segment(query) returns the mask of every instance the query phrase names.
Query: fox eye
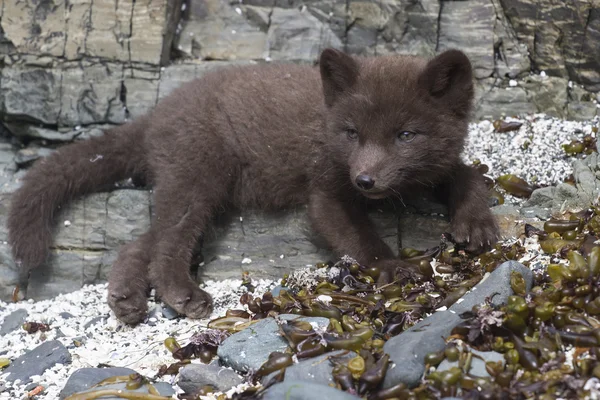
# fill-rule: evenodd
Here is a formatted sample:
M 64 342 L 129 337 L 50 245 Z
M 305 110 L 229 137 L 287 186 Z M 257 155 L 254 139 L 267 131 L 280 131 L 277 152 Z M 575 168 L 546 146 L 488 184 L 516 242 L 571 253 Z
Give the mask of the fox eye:
M 347 138 L 350 140 L 354 140 L 358 139 L 358 132 L 356 129 L 352 128 L 347 128 L 346 131 Z
M 402 131 L 397 134 L 397 138 L 399 141 L 408 142 L 412 141 L 415 138 L 416 134 L 415 132 L 407 131 Z

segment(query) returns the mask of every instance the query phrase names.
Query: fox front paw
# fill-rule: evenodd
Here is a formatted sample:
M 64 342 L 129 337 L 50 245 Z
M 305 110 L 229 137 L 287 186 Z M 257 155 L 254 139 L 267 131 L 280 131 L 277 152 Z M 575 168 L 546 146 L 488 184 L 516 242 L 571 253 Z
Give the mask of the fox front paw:
M 455 217 L 451 224 L 451 232 L 455 242 L 464 246 L 467 251 L 473 253 L 478 254 L 489 250 L 500 238 L 500 233 L 497 221 L 489 209 L 485 209 L 484 211 L 474 212 L 468 214 Z

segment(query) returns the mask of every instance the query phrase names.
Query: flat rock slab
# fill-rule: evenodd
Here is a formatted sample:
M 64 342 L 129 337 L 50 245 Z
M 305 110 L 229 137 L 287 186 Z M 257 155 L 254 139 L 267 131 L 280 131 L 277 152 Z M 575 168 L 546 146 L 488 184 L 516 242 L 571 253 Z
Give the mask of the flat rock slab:
M 285 381 L 274 385 L 266 391 L 264 396 L 261 398 L 264 400 L 312 400 L 316 399 L 339 400 L 353 400 L 361 398 L 328 386 L 304 381 L 286 380 Z
M 178 386 L 187 393 L 192 394 L 202 387 L 207 385 L 211 385 L 220 391 L 226 391 L 242 383 L 243 379 L 233 370 L 212 364 L 191 364 L 183 368 L 179 371 Z
M 0 336 L 5 335 L 21 327 L 21 326 L 25 321 L 28 316 L 28 312 L 23 309 L 19 309 L 12 312 L 12 313 L 5 317 L 3 322 L 0 328 Z
M 116 376 L 130 375 L 136 372 L 130 368 L 112 367 L 110 368 L 83 368 L 76 371 L 70 376 L 64 387 L 60 392 L 59 399 L 62 400 L 75 393 L 76 393 L 88 390 L 93 386 L 105 379 Z
M 270 354 L 275 351 L 284 352 L 288 346 L 287 342 L 279 333 L 279 327 L 274 318 L 267 318 L 261 320 L 240 332 L 234 334 L 227 338 L 219 347 L 217 353 L 221 362 L 237 371 L 242 372 L 259 369 L 262 364 L 267 361 Z M 296 319 L 311 323 L 315 323 L 324 329 L 329 323 L 328 318 L 314 317 L 299 317 L 298 315 L 284 314 L 279 317 L 285 320 L 291 320 Z
M 527 285 L 527 291 L 531 288 L 533 273 L 519 262 L 509 261 L 502 264 L 486 278 L 465 295 L 460 303 L 456 303 L 447 310 L 436 312 L 399 335 L 392 338 L 384 344 L 384 352 L 390 355 L 390 360 L 393 364 L 388 370 L 384 383 L 385 389 L 400 383 L 404 383 L 411 387 L 419 383 L 425 368 L 424 359 L 426 354 L 443 350 L 445 346 L 445 338 L 450 335 L 452 329 L 461 322 L 460 314 L 470 310 L 476 305 L 484 303 L 485 299 L 494 295 L 492 302 L 496 304 L 504 304 L 513 293 L 510 284 L 511 272 L 516 271 L 522 273 Z
M 12 382 L 19 380 L 22 384 L 31 382 L 31 377 L 37 375 L 42 375 L 48 369 L 57 364 L 67 364 L 71 362 L 71 356 L 68 350 L 57 340 L 45 342 L 34 349 L 24 354 L 15 360 L 3 373 L 9 373 L 5 380 Z

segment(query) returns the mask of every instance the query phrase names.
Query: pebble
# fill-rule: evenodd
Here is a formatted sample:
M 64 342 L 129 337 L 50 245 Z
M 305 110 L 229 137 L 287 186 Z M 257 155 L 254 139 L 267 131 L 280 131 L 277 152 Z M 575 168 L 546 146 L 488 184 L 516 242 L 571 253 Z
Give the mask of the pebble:
M 205 385 L 210 385 L 221 391 L 226 391 L 233 387 L 242 383 L 243 379 L 237 373 L 230 369 L 210 364 L 191 364 L 181 369 L 177 383 L 179 387 L 187 393 L 192 394 Z
M 506 302 L 509 296 L 513 294 L 510 284 L 511 271 L 521 272 L 527 284 L 527 291 L 531 288 L 533 273 L 519 262 L 509 261 L 502 264 L 465 295 L 462 300 L 454 304 L 447 310 L 434 313 L 399 335 L 388 340 L 384 346 L 384 351 L 390 355 L 390 360 L 394 365 L 388 370 L 384 382 L 384 387 L 388 388 L 402 382 L 411 387 L 418 385 L 425 368 L 424 358 L 428 353 L 443 350 L 445 346 L 445 339 L 455 326 L 461 322 L 460 314 L 471 310 L 473 306 L 484 303 L 486 298 L 494 295 L 491 301 L 495 304 L 502 304 Z
M 169 320 L 173 320 L 179 317 L 179 314 L 173 309 L 169 306 L 165 304 L 165 305 L 162 306 L 162 316 Z
M 259 369 L 262 364 L 267 361 L 269 354 L 275 351 L 284 352 L 288 346 L 287 342 L 279 333 L 279 328 L 274 318 L 267 318 L 257 322 L 248 328 L 234 334 L 227 338 L 218 348 L 217 354 L 223 364 L 230 367 L 239 372 L 245 372 Z M 282 314 L 280 318 L 286 320 L 297 319 L 317 324 L 322 328 L 326 328 L 329 323 L 328 318 L 314 317 L 299 317 L 298 315 Z

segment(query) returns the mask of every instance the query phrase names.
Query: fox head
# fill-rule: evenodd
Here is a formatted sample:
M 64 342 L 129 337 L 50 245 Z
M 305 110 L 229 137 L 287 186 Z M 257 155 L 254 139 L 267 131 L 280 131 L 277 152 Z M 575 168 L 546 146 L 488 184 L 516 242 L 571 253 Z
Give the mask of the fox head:
M 368 198 L 382 198 L 399 193 L 404 189 L 416 184 L 431 185 L 443 178 L 460 158 L 468 128 L 468 122 L 473 100 L 472 68 L 469 60 L 465 54 L 456 50 L 450 50 L 442 53 L 430 60 L 411 56 L 392 56 L 369 58 L 356 58 L 334 49 L 327 49 L 322 52 L 319 63 L 325 103 L 329 153 L 336 163 L 345 167 L 352 185 Z

